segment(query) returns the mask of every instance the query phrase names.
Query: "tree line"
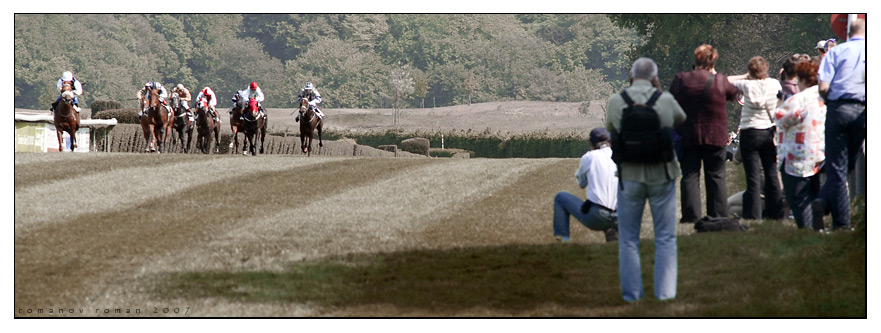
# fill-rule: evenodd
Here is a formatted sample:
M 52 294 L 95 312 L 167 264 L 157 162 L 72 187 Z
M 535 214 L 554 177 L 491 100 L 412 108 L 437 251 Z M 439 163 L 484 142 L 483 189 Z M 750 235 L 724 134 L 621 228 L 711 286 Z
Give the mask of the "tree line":
M 668 82 L 676 71 L 690 69 L 690 53 L 700 42 L 714 43 L 720 50 L 719 71 L 726 74 L 745 72 L 746 58 L 761 54 L 774 64 L 788 52 L 809 52 L 813 43 L 832 34 L 822 15 L 735 15 L 463 14 L 115 14 L 15 14 L 15 107 L 43 109 L 58 96 L 54 84 L 64 70 L 70 70 L 85 83 L 84 104 L 99 100 L 119 101 L 134 107 L 135 92 L 147 81 L 159 81 L 166 85 L 183 83 L 193 91 L 209 85 L 225 100 L 252 81 L 257 81 L 266 95 L 267 107 L 293 107 L 298 91 L 307 82 L 313 82 L 322 94 L 325 108 L 429 107 L 502 100 L 532 100 L 574 102 L 603 99 L 627 85 L 627 70 L 638 55 L 651 56 L 659 63 L 661 80 Z

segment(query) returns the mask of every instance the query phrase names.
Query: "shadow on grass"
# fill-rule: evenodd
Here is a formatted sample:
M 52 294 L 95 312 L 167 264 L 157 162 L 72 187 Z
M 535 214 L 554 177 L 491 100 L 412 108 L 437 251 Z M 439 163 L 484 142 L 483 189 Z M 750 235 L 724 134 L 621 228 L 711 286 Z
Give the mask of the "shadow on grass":
M 397 307 L 449 311 L 478 307 L 515 311 L 531 309 L 542 304 L 607 306 L 623 304 L 619 297 L 617 266 L 617 246 L 566 245 L 510 246 L 418 251 L 363 255 L 353 255 L 295 264 L 283 272 L 254 271 L 238 272 L 195 272 L 179 273 L 164 277 L 165 284 L 159 287 L 158 292 L 166 297 L 222 297 L 241 302 L 290 302 L 319 304 L 326 306 L 352 306 L 372 304 L 389 304 Z
M 786 226 L 781 221 L 769 221 L 746 232 L 701 234 L 679 238 L 679 293 L 674 301 L 660 302 L 652 300 L 652 271 L 653 245 L 651 240 L 641 241 L 643 279 L 647 299 L 629 306 L 620 299 L 618 275 L 617 244 L 532 246 L 520 245 L 353 255 L 292 264 L 286 271 L 202 272 L 184 272 L 161 276 L 154 292 L 166 298 L 222 297 L 235 302 L 258 302 L 306 303 L 333 308 L 366 305 L 390 305 L 403 310 L 425 310 L 440 315 L 479 307 L 495 311 L 500 315 L 526 313 L 544 305 L 557 305 L 554 316 L 582 316 L 601 315 L 651 317 L 667 316 L 702 317 L 866 317 L 866 262 L 865 223 L 856 231 L 823 235 Z M 601 313 L 591 309 L 607 309 Z

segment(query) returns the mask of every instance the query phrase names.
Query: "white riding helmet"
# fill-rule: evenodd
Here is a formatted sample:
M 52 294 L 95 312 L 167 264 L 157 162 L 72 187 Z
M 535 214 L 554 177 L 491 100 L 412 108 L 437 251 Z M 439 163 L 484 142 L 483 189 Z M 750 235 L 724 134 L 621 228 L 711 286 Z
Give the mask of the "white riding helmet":
M 314 87 L 312 83 L 310 82 L 308 82 L 304 88 L 304 90 L 312 90 Z
M 64 71 L 62 75 L 62 80 L 65 81 L 71 81 L 73 80 L 73 76 L 71 72 L 69 71 Z
M 179 90 L 183 90 L 185 88 L 183 84 L 181 83 L 180 83 L 175 87 Z

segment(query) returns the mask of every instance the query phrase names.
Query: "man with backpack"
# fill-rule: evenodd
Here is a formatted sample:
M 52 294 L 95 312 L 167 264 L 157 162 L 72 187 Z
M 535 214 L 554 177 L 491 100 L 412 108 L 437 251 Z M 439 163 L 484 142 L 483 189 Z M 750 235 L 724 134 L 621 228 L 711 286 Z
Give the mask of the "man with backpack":
M 632 302 L 644 297 L 638 245 L 641 221 L 646 199 L 650 204 L 654 225 L 655 250 L 654 271 L 654 296 L 660 300 L 674 299 L 676 295 L 677 266 L 675 181 L 681 174 L 673 148 L 673 127 L 680 125 L 686 120 L 686 114 L 671 94 L 659 91 L 651 82 L 657 79 L 657 64 L 650 58 L 638 58 L 630 70 L 632 85 L 619 94 L 612 95 L 608 102 L 605 127 L 612 133 L 613 160 L 618 164 L 619 189 L 618 194 L 619 268 L 623 300 Z

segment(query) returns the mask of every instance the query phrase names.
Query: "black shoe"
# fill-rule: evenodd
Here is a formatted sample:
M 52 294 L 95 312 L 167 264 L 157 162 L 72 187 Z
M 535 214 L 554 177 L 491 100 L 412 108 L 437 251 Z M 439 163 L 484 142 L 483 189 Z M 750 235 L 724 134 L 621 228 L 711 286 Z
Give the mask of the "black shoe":
M 617 227 L 613 227 L 608 229 L 604 232 L 605 234 L 606 242 L 611 242 L 618 241 L 618 232 Z
M 815 231 L 821 231 L 825 230 L 824 218 L 825 212 L 825 203 L 823 199 L 818 198 L 811 201 L 812 219 L 812 226 Z

